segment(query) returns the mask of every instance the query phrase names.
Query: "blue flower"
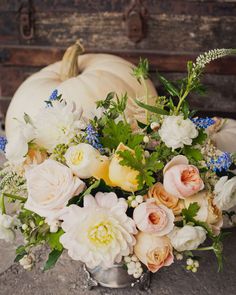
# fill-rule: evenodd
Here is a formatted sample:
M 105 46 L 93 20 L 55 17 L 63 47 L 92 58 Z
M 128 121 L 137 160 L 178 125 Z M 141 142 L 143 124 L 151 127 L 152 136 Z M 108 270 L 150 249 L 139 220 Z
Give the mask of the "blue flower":
M 90 144 L 95 148 L 99 150 L 101 152 L 103 152 L 103 147 L 101 143 L 100 144 L 99 135 L 98 133 L 91 124 L 89 124 L 86 129 L 86 134 L 87 134 L 85 138 L 89 144 Z
M 5 152 L 5 148 L 7 143 L 7 141 L 6 137 L 2 136 L 0 136 L 0 151 L 1 149 L 4 153 Z
M 49 98 L 49 100 L 53 100 L 51 101 L 56 100 L 57 100 L 58 95 L 58 91 L 56 88 L 51 94 Z
M 211 169 L 215 172 L 220 172 L 228 170 L 231 165 L 233 162 L 231 156 L 231 154 L 227 152 L 223 152 L 218 158 L 212 158 L 207 165 Z
M 192 118 L 191 120 L 196 126 L 196 127 L 205 129 L 214 124 L 215 124 L 215 120 L 212 120 L 214 119 L 208 117 L 204 118 L 200 118 L 196 117 L 198 118 Z

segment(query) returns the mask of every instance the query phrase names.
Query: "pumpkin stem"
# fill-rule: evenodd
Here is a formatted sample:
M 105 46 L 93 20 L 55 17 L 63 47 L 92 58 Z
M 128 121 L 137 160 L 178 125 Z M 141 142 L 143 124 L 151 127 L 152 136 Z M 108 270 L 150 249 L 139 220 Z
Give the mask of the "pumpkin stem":
M 76 76 L 79 74 L 78 61 L 78 56 L 82 54 L 85 51 L 84 48 L 81 43 L 80 40 L 77 40 L 75 44 L 69 47 L 64 54 L 62 61 L 60 75 L 61 80 L 63 81 Z

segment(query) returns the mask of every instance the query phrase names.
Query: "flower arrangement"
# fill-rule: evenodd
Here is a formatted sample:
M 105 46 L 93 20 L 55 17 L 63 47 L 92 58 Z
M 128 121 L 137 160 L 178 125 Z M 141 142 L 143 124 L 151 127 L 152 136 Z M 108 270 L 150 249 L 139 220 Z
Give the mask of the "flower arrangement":
M 34 264 L 33 247 L 42 244 L 47 244 L 51 250 L 44 267 L 45 271 L 53 267 L 63 251 L 68 251 L 68 255 L 75 260 L 82 261 L 89 268 L 101 267 L 110 268 L 116 263 L 124 263 L 129 275 L 139 278 L 146 266 L 151 272 L 156 272 L 163 267 L 171 265 L 175 259 L 187 258 L 187 270 L 196 272 L 199 265 L 198 257 L 201 251 L 212 250 L 216 255 L 220 269 L 222 265 L 222 240 L 225 234 L 221 232 L 223 212 L 236 204 L 236 178 L 232 171 L 235 167 L 235 155 L 219 151 L 213 144 L 208 135 L 208 128 L 216 122 L 211 118 L 198 118 L 189 108 L 187 100 L 191 91 L 202 91 L 200 80 L 205 65 L 216 58 L 235 53 L 235 50 L 213 50 L 198 57 L 195 63 L 187 62 L 187 77 L 175 83 L 166 80 L 162 75 L 158 76 L 166 91 L 166 96 L 156 97 L 156 104 L 152 106 L 136 98 L 137 108 L 143 109 L 143 117 L 140 121 L 126 116 L 127 94 L 118 97 L 115 93 L 109 93 L 105 99 L 97 102 L 97 115 L 89 120 L 83 117 L 82 109 L 76 109 L 75 104 L 69 100 L 65 101 L 56 89 L 35 117 L 29 117 L 26 113 L 14 137 L 8 139 L 0 138 L 0 148 L 4 151 L 8 161 L 1 173 L 0 189 L 1 193 L 0 238 L 12 241 L 16 229 L 20 230 L 24 238 L 24 244 L 18 247 L 16 259 L 26 269 L 30 269 Z M 133 74 L 146 89 L 146 101 L 150 98 L 145 82 L 148 77 L 148 60 L 140 60 L 139 65 L 133 69 Z M 7 214 L 5 205 L 6 201 L 18 203 L 18 213 L 12 217 Z

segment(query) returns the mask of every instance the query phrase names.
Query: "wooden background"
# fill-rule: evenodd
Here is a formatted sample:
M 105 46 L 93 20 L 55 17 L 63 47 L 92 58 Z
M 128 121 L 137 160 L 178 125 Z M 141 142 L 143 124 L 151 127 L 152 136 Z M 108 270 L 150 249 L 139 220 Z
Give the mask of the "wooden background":
M 158 70 L 168 78 L 175 79 L 184 76 L 187 60 L 193 59 L 201 52 L 215 48 L 236 48 L 236 0 L 148 0 L 144 1 L 124 0 L 30 0 L 0 0 L 0 86 L 1 94 L 0 103 L 1 111 L 4 112 L 14 92 L 24 79 L 41 68 L 60 59 L 65 48 L 74 42 L 77 38 L 81 38 L 88 52 L 105 52 L 114 53 L 126 58 L 136 64 L 140 56 L 149 58 L 151 65 L 152 77 L 160 93 L 161 91 L 154 71 Z M 190 99 L 192 106 L 202 111 L 219 113 L 231 117 L 236 117 L 236 57 L 228 57 L 211 64 L 206 70 L 204 81 L 208 89 L 208 93 L 205 97 L 194 96 Z M 147 11 L 143 21 L 145 36 L 138 42 L 132 41 L 128 35 L 130 17 L 126 16 L 131 3 L 137 3 L 133 10 L 139 14 L 139 6 Z M 20 32 L 22 16 L 27 10 L 28 6 L 30 11 L 30 18 L 34 32 L 33 37 L 25 41 Z

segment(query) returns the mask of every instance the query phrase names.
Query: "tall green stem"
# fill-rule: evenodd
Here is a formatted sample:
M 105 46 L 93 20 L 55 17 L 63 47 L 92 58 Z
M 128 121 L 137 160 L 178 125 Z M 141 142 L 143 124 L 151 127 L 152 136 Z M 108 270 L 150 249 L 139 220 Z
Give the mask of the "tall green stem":
M 1 197 L 1 201 L 0 205 L 2 213 L 2 214 L 6 214 L 6 211 L 4 199 L 4 194 L 2 194 Z

